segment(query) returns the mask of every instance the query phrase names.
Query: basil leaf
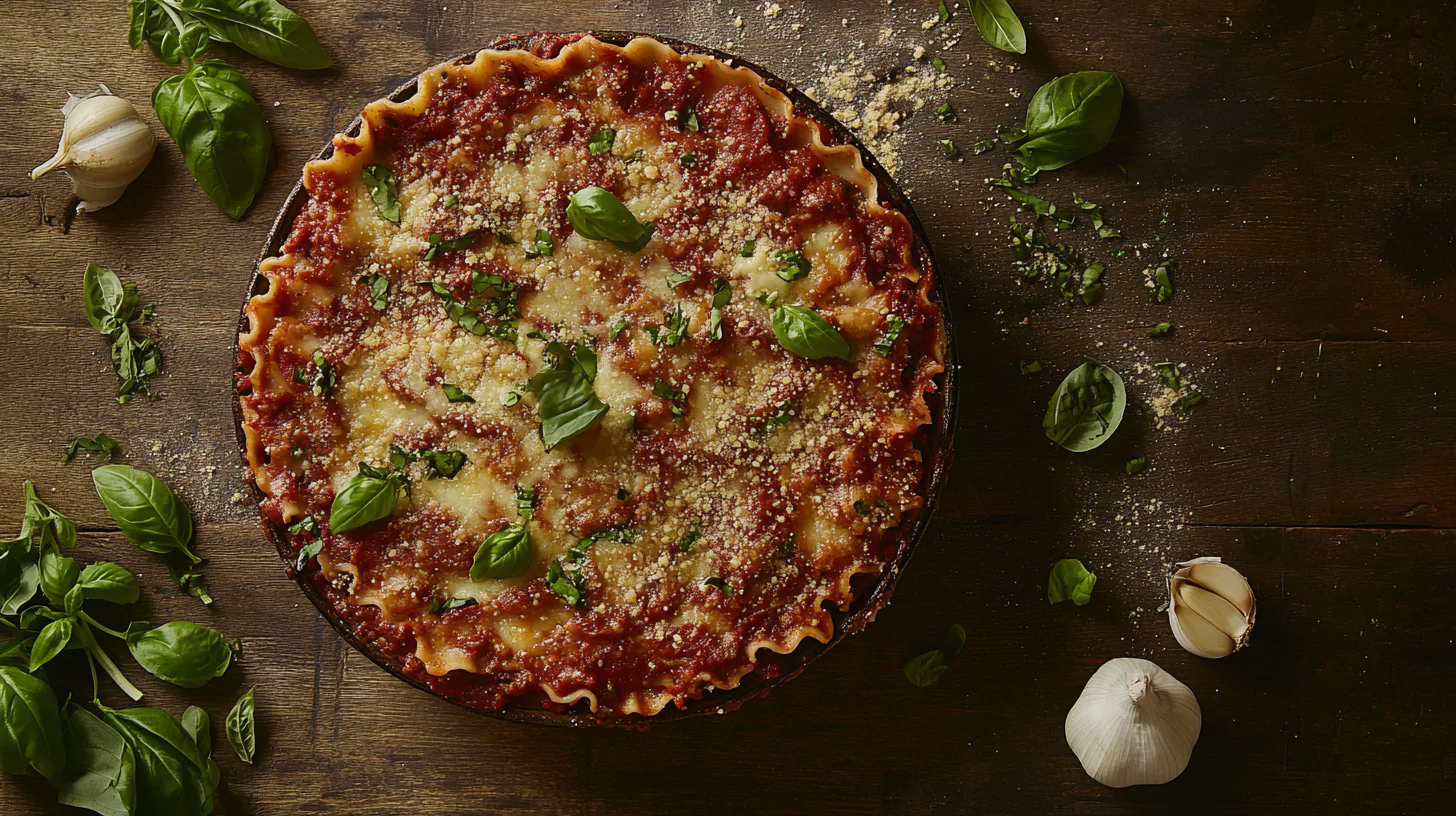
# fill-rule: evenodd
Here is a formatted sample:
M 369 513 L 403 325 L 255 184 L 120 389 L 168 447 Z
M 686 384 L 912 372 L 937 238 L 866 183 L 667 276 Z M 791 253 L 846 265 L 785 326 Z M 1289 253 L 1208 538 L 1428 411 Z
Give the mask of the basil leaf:
M 442 389 L 447 399 L 451 403 L 475 403 L 476 401 L 472 395 L 455 385 L 447 383 L 442 384 Z
M 728 583 L 725 579 L 719 576 L 709 576 L 704 578 L 702 582 L 703 586 L 717 589 L 727 597 L 733 597 L 736 593 L 734 587 Z
M 976 142 L 972 145 L 972 151 L 974 155 L 981 155 L 995 148 L 996 139 L 987 139 Z
M 935 141 L 938 147 L 946 158 L 955 158 L 958 154 L 958 149 L 952 140 L 945 139 Z
M 77 584 L 81 589 L 83 597 L 89 600 L 103 600 L 119 604 L 131 604 L 139 599 L 139 586 L 134 576 L 125 568 L 110 562 L 94 562 L 81 570 Z
M 377 210 L 381 217 L 398 226 L 401 220 L 401 210 L 395 176 L 387 165 L 375 164 L 364 168 L 362 176 Z
M 437 598 L 433 598 L 428 608 L 429 613 L 434 614 L 439 614 L 445 611 L 450 611 L 476 605 L 477 601 L 473 598 L 465 597 L 454 597 L 444 600 Z
M 93 438 L 80 437 L 73 440 L 67 448 L 63 463 L 70 463 L 80 449 L 95 453 L 103 453 L 109 456 L 119 445 L 118 441 L 101 432 Z
M 595 155 L 609 154 L 613 145 L 618 131 L 608 128 L 599 132 L 589 139 L 587 144 L 590 154 Z
M 1172 406 L 1174 411 L 1180 415 L 1186 415 L 1204 402 L 1205 398 L 1202 394 L 1193 393 L 1182 396 Z
M 446 478 L 454 478 L 469 460 L 463 451 L 426 449 L 414 452 L 414 459 L 427 462 L 428 468 L 427 479 Z
M 1020 374 L 1025 375 L 1039 373 L 1043 368 L 1040 361 L 1034 360 L 1029 362 L 1023 360 L 1019 364 Z
M 126 631 L 126 642 L 134 658 L 146 670 L 164 681 L 186 688 L 198 688 L 211 680 L 224 674 L 231 663 L 232 653 L 223 637 L 215 630 L 185 621 L 174 621 L 152 629 L 149 623 L 137 621 L 131 624 Z
M 107 336 L 112 342 L 112 364 L 122 381 L 119 391 L 118 402 L 126 403 L 133 392 L 149 392 L 148 379 L 160 370 L 163 361 L 159 349 L 150 337 L 136 338 L 128 324 L 139 317 L 145 322 L 150 319 L 150 306 L 139 313 L 137 309 L 137 291 L 134 285 L 123 285 L 114 272 L 95 264 L 88 264 L 83 281 L 85 307 L 88 320 L 97 331 Z M 96 451 L 77 439 L 68 450 L 68 462 L 77 446 Z M 104 448 L 105 442 L 98 441 Z
M 29 776 L 38 775 L 53 781 L 60 779 L 65 770 L 66 758 L 59 706 L 54 693 L 48 684 L 15 666 L 0 664 L 0 769 L 11 774 Z
M 679 159 L 679 163 L 683 166 L 689 168 L 696 167 L 699 161 L 697 156 L 692 153 L 683 153 Z
M 874 343 L 872 347 L 874 351 L 882 357 L 888 358 L 892 350 L 894 342 L 897 340 L 904 328 L 905 324 L 901 318 L 892 314 L 887 317 L 887 327 L 884 332 Z
M 157 85 L 152 96 L 152 105 L 159 119 L 180 150 L 190 170 L 208 196 L 233 219 L 241 219 L 261 189 L 272 147 L 271 138 L 262 110 L 251 94 L 251 86 L 238 70 L 226 62 L 214 60 L 200 63 L 187 72 L 170 76 Z
M 1070 451 L 1085 452 L 1100 446 L 1118 429 L 1126 407 L 1126 394 L 1122 378 L 1113 370 L 1089 358 L 1067 374 L 1050 401 L 1042 425 L 1049 440 Z
M 1172 275 L 1178 270 L 1177 262 L 1164 260 L 1160 262 L 1154 267 L 1144 271 L 1147 286 L 1152 291 L 1157 302 L 1164 303 L 1171 299 L 1175 292 Z
M 1051 605 L 1071 599 L 1078 606 L 1088 604 L 1091 594 L 1098 578 L 1086 569 L 1078 559 L 1062 559 L 1056 563 L 1049 574 L 1048 585 L 1048 600 Z
M 981 34 L 986 42 L 1003 51 L 1020 54 L 1026 54 L 1026 41 L 1024 29 L 1018 17 L 1005 0 L 969 0 L 970 10 Z
M 949 102 L 938 105 L 935 109 L 935 114 L 940 121 L 949 123 L 956 121 L 957 115 L 955 110 Z
M 329 526 L 331 532 L 337 534 L 356 529 L 374 521 L 386 518 L 393 514 L 403 483 L 402 477 L 393 472 L 377 475 L 379 471 L 372 468 L 365 470 L 366 466 L 361 463 L 359 472 L 349 479 L 333 500 L 330 511 Z
M 1100 302 L 1103 294 L 1103 286 L 1101 280 L 1106 268 L 1104 263 L 1100 261 L 1093 261 L 1083 272 L 1079 293 L 1085 305 L 1093 306 Z
M 539 497 L 533 488 L 522 488 L 516 485 L 515 489 L 516 499 L 516 507 L 518 515 L 524 518 L 529 519 L 534 516 Z
M 1174 328 L 1172 324 L 1168 322 L 1161 322 L 1152 327 L 1146 335 L 1150 338 L 1158 338 L 1169 334 Z
M 773 259 L 783 265 L 776 273 L 784 281 L 791 282 L 799 280 L 807 276 L 811 270 L 811 263 L 800 253 L 793 250 L 779 250 L 772 255 Z
M 676 120 L 679 128 L 684 131 L 693 132 L 698 132 L 700 129 L 700 123 L 694 105 L 690 102 L 684 102 L 683 106 L 678 110 Z
M 388 310 L 390 283 L 389 279 L 382 275 L 376 274 L 368 274 L 360 277 L 359 281 L 365 285 L 368 293 L 367 300 L 370 306 L 377 311 L 382 313 Z
M 563 367 L 543 370 L 527 383 L 527 389 L 537 396 L 537 411 L 542 423 L 541 435 L 544 446 L 549 451 L 562 442 L 567 441 L 593 427 L 610 409 L 595 394 L 592 383 L 595 372 L 595 355 L 588 349 L 578 347 L 569 355 L 559 355 Z
M 1025 167 L 1035 170 L 1054 170 L 1099 151 L 1108 143 L 1120 117 L 1123 89 L 1120 81 L 1112 72 L 1090 71 L 1071 74 L 1052 80 L 1039 89 L 1028 107 L 1025 123 L 1026 139 L 1017 150 L 1017 157 Z
M 920 654 L 906 662 L 903 667 L 904 674 L 910 682 L 919 687 L 927 687 L 938 681 L 956 655 L 961 651 L 965 642 L 965 632 L 962 626 L 955 624 L 950 627 L 942 639 L 940 648 L 930 650 Z
M 722 326 L 723 309 L 731 302 L 732 291 L 730 286 L 726 280 L 720 278 L 714 280 L 709 321 L 709 339 L 718 340 L 723 337 Z
M 780 345 L 789 351 L 804 358 L 814 360 L 830 357 L 846 360 L 851 360 L 851 350 L 848 343 L 835 327 L 814 311 L 799 306 L 779 305 L 775 311 L 772 321 L 772 330 Z
M 76 542 L 76 533 L 74 525 L 63 515 L 39 499 L 32 481 L 26 480 L 23 484 L 23 489 L 26 500 L 20 533 L 22 539 L 31 539 L 38 549 L 42 552 L 53 546 L 72 547 Z
M 750 258 L 755 255 L 756 247 L 756 241 L 751 239 L 744 242 L 741 247 L 739 252 L 739 256 L 745 258 Z
M 571 607 L 579 607 L 584 604 L 586 593 L 585 578 L 577 571 L 568 573 L 560 560 L 553 560 L 549 565 L 546 579 L 548 586 L 565 600 Z
M 1147 461 L 1145 457 L 1137 457 L 1127 461 L 1125 465 L 1125 473 L 1128 475 L 1135 475 L 1142 472 L 1146 467 Z
M 124 465 L 106 465 L 93 470 L 92 479 L 99 497 L 128 540 L 143 550 L 159 554 L 182 553 L 193 565 L 202 561 L 188 548 L 193 534 L 193 521 L 184 503 L 164 482 L 147 472 Z
M 169 713 L 155 708 L 110 709 L 103 706 L 101 710 L 103 720 L 121 735 L 133 752 L 136 763 L 136 814 L 185 814 L 189 816 L 201 816 L 211 811 L 214 793 L 221 778 L 215 762 L 199 750 L 196 742 Z
M 443 254 L 463 251 L 473 247 L 479 236 L 478 231 L 469 231 L 451 240 L 438 233 L 430 233 L 428 237 L 428 247 L 423 257 L 423 261 L 432 261 Z
M 64 726 L 68 761 L 65 775 L 58 785 L 57 800 L 60 804 L 86 809 L 105 816 L 134 816 L 136 809 L 137 770 L 135 753 L 117 730 L 74 702 L 66 706 Z
M 512 524 L 488 537 L 475 553 L 469 576 L 474 581 L 509 578 L 521 574 L 531 565 L 532 545 L 526 524 Z
M 180 722 L 183 729 L 193 741 L 202 756 L 212 756 L 212 743 L 211 720 L 206 711 L 196 706 L 189 706 L 184 712 Z
M 135 319 L 138 299 L 136 285 L 123 285 L 114 271 L 89 262 L 83 277 L 83 300 L 88 321 L 97 332 L 108 335 Z
M 570 198 L 566 213 L 568 221 L 577 233 L 590 240 L 606 240 L 627 251 L 636 252 L 643 248 L 652 236 L 652 226 L 640 223 L 626 206 L 611 192 L 599 187 L 590 186 L 573 193 Z
M 169 555 L 167 564 L 170 575 L 179 588 L 188 594 L 201 600 L 206 606 L 213 603 L 205 578 L 199 571 L 189 569 L 187 564 Z
M 295 13 L 273 0 L 174 0 L 180 7 L 203 22 L 214 38 L 231 43 L 264 60 L 287 68 L 310 70 L 327 68 L 333 63 L 321 46 L 315 33 L 306 21 Z
M 81 567 L 76 560 L 62 555 L 53 549 L 42 553 L 40 561 L 40 587 L 47 598 L 54 604 L 61 604 L 66 595 L 76 583 L 81 571 Z
M 555 247 L 553 235 L 547 229 L 541 228 L 536 231 L 533 239 L 526 245 L 524 252 L 526 259 L 532 259 L 553 256 Z M 509 241 L 508 243 L 514 243 L 514 241 Z
M 46 625 L 38 635 L 31 649 L 28 670 L 33 673 L 60 653 L 70 641 L 73 633 L 73 622 L 69 617 L 63 617 Z
M 252 764 L 256 753 L 255 698 L 255 687 L 250 687 L 249 691 L 239 698 L 226 717 L 226 732 L 228 740 L 238 757 L 245 763 Z
M 160 0 L 130 0 L 128 41 L 131 48 L 138 49 L 148 46 L 157 57 L 167 64 L 176 65 L 184 59 L 194 60 L 205 51 L 209 43 L 209 32 L 204 24 Z
M 21 539 L 0 544 L 4 551 L 0 553 L 0 614 L 14 615 L 34 597 L 39 587 L 40 570 L 34 554 L 26 551 L 26 539 Z

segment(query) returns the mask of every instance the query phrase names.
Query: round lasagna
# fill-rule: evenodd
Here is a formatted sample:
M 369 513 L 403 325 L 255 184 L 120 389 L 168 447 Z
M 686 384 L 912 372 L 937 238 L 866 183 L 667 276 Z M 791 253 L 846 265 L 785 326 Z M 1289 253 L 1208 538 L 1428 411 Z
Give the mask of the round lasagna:
M 809 637 L 825 643 L 858 589 L 889 568 L 926 501 L 920 445 L 931 417 L 925 400 L 946 360 L 946 331 L 908 219 L 878 201 L 876 181 L 852 145 L 826 144 L 826 131 L 751 70 L 640 37 L 621 47 L 583 35 L 535 39 L 528 50 L 491 50 L 422 73 L 410 98 L 368 105 L 357 135 L 336 135 L 331 153 L 304 168 L 305 199 L 245 311 L 239 380 L 245 452 L 266 518 L 287 531 L 292 563 L 360 639 L 445 696 L 477 709 L 529 706 L 589 711 L 599 718 L 652 714 L 736 685 Z

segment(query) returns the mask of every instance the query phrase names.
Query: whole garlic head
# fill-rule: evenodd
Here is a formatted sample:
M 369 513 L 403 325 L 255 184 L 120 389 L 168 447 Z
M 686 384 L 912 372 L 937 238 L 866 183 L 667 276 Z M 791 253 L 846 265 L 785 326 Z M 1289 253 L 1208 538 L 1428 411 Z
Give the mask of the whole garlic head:
M 1165 783 L 1179 776 L 1186 767 L 1201 730 L 1201 710 L 1191 690 L 1152 662 L 1136 658 L 1116 658 L 1104 664 L 1091 677 L 1065 720 L 1066 741 L 1090 777 L 1110 787 Z
M 1222 658 L 1248 645 L 1256 614 L 1256 603 L 1251 587 L 1239 572 L 1216 557 L 1205 557 L 1178 564 L 1168 580 L 1169 594 L 1169 621 L 1176 639 L 1188 651 L 1205 658 Z
M 81 97 L 70 95 L 61 112 L 65 118 L 60 144 L 55 156 L 30 172 L 33 180 L 56 168 L 64 169 L 72 179 L 76 196 L 81 199 L 77 211 L 96 211 L 116 202 L 128 186 L 150 162 L 157 146 L 157 138 L 129 102 L 113 94 L 102 84 L 98 90 Z

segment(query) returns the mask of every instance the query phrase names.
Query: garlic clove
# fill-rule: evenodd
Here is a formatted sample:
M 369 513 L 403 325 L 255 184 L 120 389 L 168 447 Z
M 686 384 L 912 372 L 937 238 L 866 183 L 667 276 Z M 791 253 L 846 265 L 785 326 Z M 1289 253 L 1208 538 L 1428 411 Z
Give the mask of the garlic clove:
M 1206 619 L 1179 603 L 1173 603 L 1169 609 L 1170 625 L 1179 644 L 1189 651 L 1201 657 L 1212 659 L 1226 657 L 1237 649 L 1235 641 Z
M 1201 711 L 1191 690 L 1152 662 L 1135 658 L 1118 658 L 1103 664 L 1087 683 L 1067 717 L 1064 730 L 1068 744 L 1091 778 L 1111 787 L 1163 783 L 1178 777 L 1186 767 L 1201 730 Z
M 81 199 L 78 211 L 95 211 L 111 204 L 120 198 L 125 189 L 145 168 L 155 153 L 157 142 L 155 135 L 129 102 L 112 94 L 103 84 L 98 90 L 82 97 L 72 95 L 61 109 L 66 121 L 57 151 L 52 158 L 31 171 L 31 178 L 36 179 L 55 169 L 65 169 L 72 179 L 76 196 Z
M 1243 612 L 1222 597 L 1191 583 L 1183 582 L 1178 589 L 1178 595 L 1184 606 L 1216 627 L 1231 640 L 1236 642 L 1242 639 L 1248 628 L 1248 622 Z
M 1251 588 L 1244 576 L 1232 567 L 1219 561 L 1207 560 L 1194 563 L 1187 569 L 1187 579 L 1220 596 L 1239 609 L 1247 616 L 1253 616 L 1255 609 L 1255 602 Z

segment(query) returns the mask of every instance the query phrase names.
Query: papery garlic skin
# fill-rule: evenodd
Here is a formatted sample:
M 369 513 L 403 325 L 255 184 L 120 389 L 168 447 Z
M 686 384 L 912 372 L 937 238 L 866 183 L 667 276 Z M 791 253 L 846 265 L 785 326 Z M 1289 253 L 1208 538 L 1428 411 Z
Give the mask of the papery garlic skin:
M 154 155 L 158 142 L 153 132 L 129 102 L 113 94 L 102 84 L 96 92 L 80 97 L 71 94 L 60 112 L 66 117 L 57 154 L 30 173 L 33 180 L 57 168 L 64 169 L 73 181 L 75 195 L 79 198 L 78 212 L 94 212 L 116 202 L 128 186 L 143 170 Z
M 1102 784 L 1116 788 L 1147 784 L 1162 784 L 1179 776 L 1186 768 L 1201 730 L 1201 711 L 1192 690 L 1152 662 L 1136 658 L 1118 658 L 1106 663 L 1091 677 L 1065 720 L 1065 735 L 1068 744 L 1090 777 Z
M 1225 657 L 1248 645 L 1256 614 L 1256 603 L 1252 590 L 1247 581 L 1239 572 L 1216 557 L 1205 557 L 1177 564 L 1168 581 L 1170 598 L 1168 611 L 1170 624 L 1176 639 L 1187 650 L 1199 656 L 1212 659 Z

